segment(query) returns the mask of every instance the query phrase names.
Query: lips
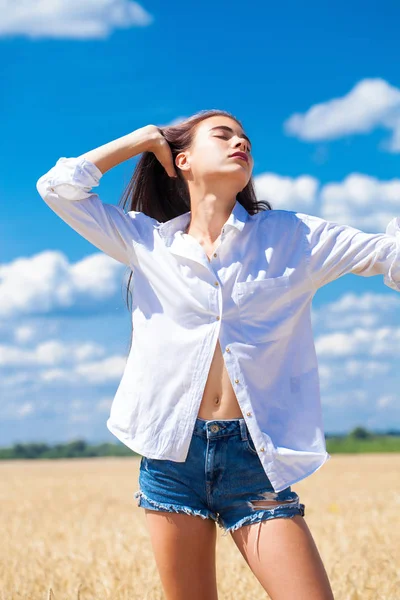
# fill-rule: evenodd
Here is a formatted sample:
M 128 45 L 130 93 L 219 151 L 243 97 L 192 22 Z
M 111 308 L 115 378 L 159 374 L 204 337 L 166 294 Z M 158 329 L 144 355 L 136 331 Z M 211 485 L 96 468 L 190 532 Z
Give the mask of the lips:
M 233 154 L 229 156 L 232 157 L 238 157 L 244 160 L 248 163 L 248 159 L 247 155 L 243 152 L 236 152 Z

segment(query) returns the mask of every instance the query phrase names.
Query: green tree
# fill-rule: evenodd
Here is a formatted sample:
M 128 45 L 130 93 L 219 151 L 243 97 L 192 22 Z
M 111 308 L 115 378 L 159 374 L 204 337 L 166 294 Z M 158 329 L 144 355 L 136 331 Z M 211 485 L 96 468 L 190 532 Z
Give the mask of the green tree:
M 350 436 L 357 439 L 369 439 L 373 436 L 372 435 L 368 430 L 363 427 L 359 426 L 355 428 L 350 432 Z

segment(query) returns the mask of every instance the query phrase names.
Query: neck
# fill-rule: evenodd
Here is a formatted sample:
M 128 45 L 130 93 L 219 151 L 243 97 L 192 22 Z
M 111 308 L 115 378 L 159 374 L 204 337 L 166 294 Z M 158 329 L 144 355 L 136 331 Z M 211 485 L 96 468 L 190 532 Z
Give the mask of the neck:
M 221 234 L 221 230 L 232 212 L 236 199 L 233 205 L 228 210 L 220 211 L 213 210 L 213 205 L 208 205 L 204 202 L 199 205 L 192 206 L 190 217 L 190 220 L 184 232 L 185 234 L 189 233 L 195 237 L 205 242 L 214 243 L 218 239 Z

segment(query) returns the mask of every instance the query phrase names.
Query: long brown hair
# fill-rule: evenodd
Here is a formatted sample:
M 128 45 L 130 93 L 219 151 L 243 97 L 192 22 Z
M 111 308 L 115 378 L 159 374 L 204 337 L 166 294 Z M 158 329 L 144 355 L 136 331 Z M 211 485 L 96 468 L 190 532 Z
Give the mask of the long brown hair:
M 179 178 L 171 178 L 152 152 L 145 151 L 140 158 L 129 183 L 124 191 L 119 204 L 127 211 L 139 211 L 161 222 L 165 222 L 184 213 L 190 211 L 190 197 L 187 183 L 179 169 L 176 169 Z M 216 115 L 227 116 L 234 120 L 243 128 L 242 124 L 237 118 L 227 111 L 215 109 L 198 112 L 178 124 L 158 128 L 169 144 L 174 162 L 178 154 L 190 148 L 194 139 L 197 125 L 205 119 Z M 257 201 L 252 177 L 247 184 L 237 195 L 237 201 L 246 209 L 249 214 L 254 214 L 263 210 L 272 210 L 271 204 L 267 201 Z M 129 302 L 130 286 L 132 275 L 131 270 L 127 286 L 127 294 L 126 299 L 128 308 L 130 311 Z

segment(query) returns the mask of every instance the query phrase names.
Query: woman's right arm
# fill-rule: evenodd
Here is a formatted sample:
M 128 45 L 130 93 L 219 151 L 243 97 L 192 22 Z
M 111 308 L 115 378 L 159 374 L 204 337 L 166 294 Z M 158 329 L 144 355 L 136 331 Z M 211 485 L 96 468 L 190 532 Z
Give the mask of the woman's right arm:
M 131 254 L 134 250 L 134 244 L 139 241 L 138 236 L 137 218 L 148 218 L 138 211 L 130 211 L 126 214 L 120 206 L 103 203 L 97 194 L 91 192 L 92 188 L 98 186 L 100 179 L 106 171 L 126 160 L 144 151 L 152 151 L 171 177 L 176 174 L 169 145 L 158 128 L 153 125 L 148 125 L 79 156 L 70 158 L 63 157 L 45 174 L 40 177 L 36 184 L 39 194 L 49 207 L 62 219 L 76 231 L 95 246 L 121 263 L 131 266 Z
M 153 125 L 147 125 L 128 134 L 83 154 L 79 158 L 84 158 L 96 165 L 102 174 L 124 161 L 145 151 L 150 151 L 155 153 L 158 159 L 163 165 L 170 176 L 175 175 L 175 172 L 167 143 L 157 127 Z

